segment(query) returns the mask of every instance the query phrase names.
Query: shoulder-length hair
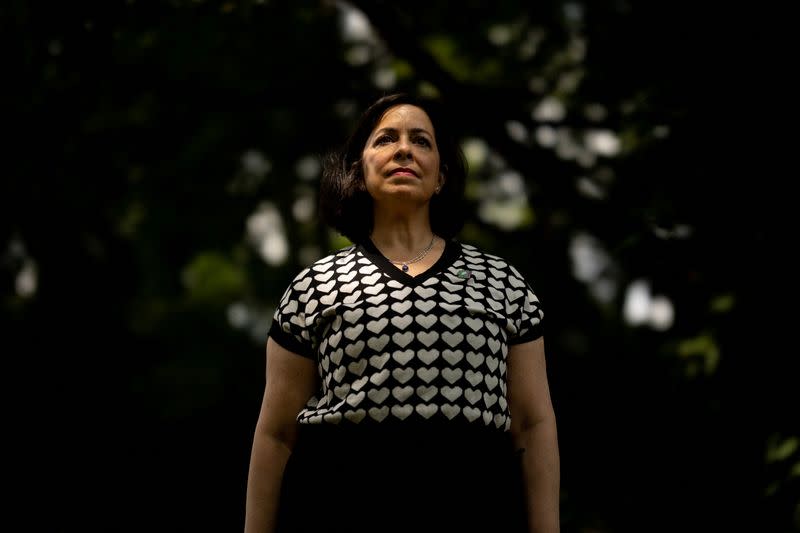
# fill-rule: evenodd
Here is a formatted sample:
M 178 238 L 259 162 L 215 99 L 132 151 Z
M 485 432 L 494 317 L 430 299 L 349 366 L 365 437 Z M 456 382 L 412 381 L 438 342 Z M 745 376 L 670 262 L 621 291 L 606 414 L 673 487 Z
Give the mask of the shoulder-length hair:
M 355 243 L 364 243 L 369 237 L 373 228 L 373 200 L 367 191 L 363 171 L 362 154 L 368 138 L 386 112 L 393 107 L 406 104 L 421 108 L 428 114 L 434 129 L 434 134 L 440 157 L 440 169 L 445 179 L 441 190 L 431 198 L 429 209 L 432 231 L 445 239 L 455 238 L 464 225 L 464 192 L 467 169 L 466 160 L 441 100 L 415 96 L 405 93 L 397 93 L 381 97 L 365 110 L 358 121 L 355 129 L 340 150 L 329 152 L 323 160 L 322 174 L 320 186 L 319 207 L 321 220 Z

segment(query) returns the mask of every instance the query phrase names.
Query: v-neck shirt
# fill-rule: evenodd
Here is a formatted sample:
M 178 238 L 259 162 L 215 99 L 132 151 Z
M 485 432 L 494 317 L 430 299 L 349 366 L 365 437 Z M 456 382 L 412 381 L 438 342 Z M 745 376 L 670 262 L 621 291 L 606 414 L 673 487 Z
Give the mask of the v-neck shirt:
M 400 422 L 450 421 L 507 431 L 510 427 L 506 381 L 508 346 L 536 339 L 542 335 L 543 310 L 532 288 L 516 268 L 503 259 L 454 240 L 447 240 L 442 254 L 428 270 L 412 276 L 395 267 L 371 242 L 351 245 L 321 259 L 299 273 L 286 290 L 275 311 L 270 336 L 284 348 L 316 361 L 321 385 L 296 418 L 301 425 L 388 425 Z
M 444 240 L 444 249 L 441 255 L 428 269 L 413 276 L 399 269 L 387 258 L 380 252 L 371 240 L 367 240 L 364 244 L 358 245 L 359 252 L 369 259 L 385 273 L 402 284 L 408 286 L 414 286 L 419 285 L 451 263 L 456 260 L 460 252 L 460 246 L 457 242 Z

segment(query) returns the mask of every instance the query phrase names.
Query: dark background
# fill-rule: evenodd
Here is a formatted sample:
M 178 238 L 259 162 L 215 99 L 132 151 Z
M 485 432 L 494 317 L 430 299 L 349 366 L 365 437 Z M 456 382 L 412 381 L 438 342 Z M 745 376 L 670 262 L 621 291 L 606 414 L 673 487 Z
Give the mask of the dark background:
M 643 531 L 798 531 L 800 460 L 793 336 L 796 275 L 790 265 L 792 198 L 776 156 L 787 151 L 776 124 L 784 107 L 775 78 L 785 68 L 770 40 L 781 13 L 756 7 L 654 1 L 528 2 L 139 1 L 6 2 L 1 10 L 6 47 L 5 167 L 0 217 L 7 506 L 30 531 L 241 531 L 251 438 L 263 388 L 265 335 L 273 307 L 289 281 L 305 264 L 346 243 L 311 217 L 320 155 L 344 140 L 359 110 L 385 91 L 438 92 L 454 106 L 465 146 L 482 146 L 471 159 L 469 220 L 461 237 L 519 266 L 545 307 L 550 382 L 558 420 L 562 463 L 562 531 L 585 533 Z M 666 323 L 632 322 L 626 316 L 627 288 L 646 279 L 653 298 L 674 312 Z M 592 151 L 591 134 L 602 131 L 611 151 Z M 550 101 L 560 102 L 555 115 L 537 112 Z M 276 255 L 261 257 L 264 241 Z M 580 270 L 588 257 L 597 269 Z

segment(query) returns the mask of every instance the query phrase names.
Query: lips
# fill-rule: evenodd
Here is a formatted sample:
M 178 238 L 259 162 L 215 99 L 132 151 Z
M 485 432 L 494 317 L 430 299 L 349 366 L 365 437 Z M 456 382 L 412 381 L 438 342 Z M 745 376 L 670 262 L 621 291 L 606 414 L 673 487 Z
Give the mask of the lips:
M 412 169 L 405 167 L 396 168 L 389 172 L 388 176 L 403 175 L 408 175 L 416 177 L 419 177 L 417 172 Z

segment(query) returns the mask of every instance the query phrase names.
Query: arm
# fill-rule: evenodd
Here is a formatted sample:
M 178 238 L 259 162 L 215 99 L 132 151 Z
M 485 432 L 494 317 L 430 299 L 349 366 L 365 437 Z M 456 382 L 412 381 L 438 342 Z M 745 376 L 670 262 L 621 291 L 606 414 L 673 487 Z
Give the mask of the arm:
M 314 394 L 317 378 L 316 362 L 310 359 L 288 351 L 269 338 L 267 345 L 266 382 L 261 408 L 255 430 L 251 454 L 247 486 L 245 525 L 245 533 L 272 533 L 274 530 L 283 473 L 296 437 L 296 417 L 307 401 Z
M 544 341 L 541 337 L 533 341 L 511 346 L 508 357 L 508 397 L 511 416 L 511 428 L 516 450 L 522 449 L 522 463 L 529 528 L 530 533 L 558 533 L 560 528 L 559 515 L 560 468 L 555 415 L 551 401 L 545 363 Z

